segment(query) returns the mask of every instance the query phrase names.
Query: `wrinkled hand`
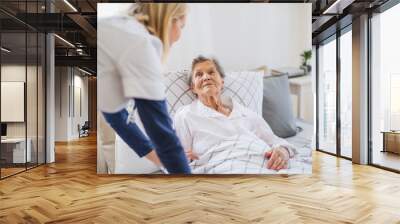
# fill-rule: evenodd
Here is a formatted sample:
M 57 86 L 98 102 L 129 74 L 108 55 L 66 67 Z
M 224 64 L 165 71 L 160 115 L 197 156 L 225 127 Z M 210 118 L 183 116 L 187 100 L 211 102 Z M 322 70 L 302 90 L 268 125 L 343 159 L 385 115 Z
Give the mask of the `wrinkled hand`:
M 285 148 L 281 147 L 279 147 L 272 149 L 272 150 L 265 153 L 265 157 L 269 159 L 267 166 L 268 169 L 272 169 L 277 171 L 281 169 L 287 169 L 288 167 L 289 154 L 287 150 Z
M 191 149 L 187 150 L 186 149 L 185 153 L 187 157 L 189 160 L 189 161 L 198 160 L 199 158 L 197 154 Z

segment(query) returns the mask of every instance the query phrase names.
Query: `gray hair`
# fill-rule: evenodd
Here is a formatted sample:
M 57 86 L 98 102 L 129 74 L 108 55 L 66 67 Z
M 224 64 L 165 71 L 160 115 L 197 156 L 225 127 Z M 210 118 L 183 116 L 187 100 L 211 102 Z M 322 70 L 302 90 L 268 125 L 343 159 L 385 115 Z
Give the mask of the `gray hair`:
M 225 74 L 217 59 L 216 59 L 212 57 L 208 58 L 201 55 L 199 55 L 199 56 L 193 59 L 192 64 L 191 71 L 188 73 L 187 82 L 189 85 L 189 87 L 192 83 L 192 77 L 195 66 L 199 63 L 206 62 L 204 61 L 209 61 L 213 62 L 215 66 L 217 71 L 220 75 L 223 80 L 225 78 Z

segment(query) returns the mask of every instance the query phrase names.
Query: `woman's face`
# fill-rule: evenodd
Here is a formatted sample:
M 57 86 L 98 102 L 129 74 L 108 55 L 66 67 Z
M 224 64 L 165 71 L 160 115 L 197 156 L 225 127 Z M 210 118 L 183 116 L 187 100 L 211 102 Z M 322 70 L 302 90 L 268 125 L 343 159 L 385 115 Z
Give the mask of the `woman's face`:
M 217 70 L 215 64 L 211 61 L 208 60 L 200 63 L 196 64 L 193 70 L 192 77 L 192 81 L 191 88 L 194 93 L 200 98 L 213 96 L 218 98 L 221 93 L 224 81 L 220 74 Z
M 171 47 L 176 41 L 178 41 L 181 35 L 182 29 L 184 28 L 186 21 L 186 16 L 181 16 L 181 17 L 173 19 L 172 21 L 170 33 L 169 39 Z

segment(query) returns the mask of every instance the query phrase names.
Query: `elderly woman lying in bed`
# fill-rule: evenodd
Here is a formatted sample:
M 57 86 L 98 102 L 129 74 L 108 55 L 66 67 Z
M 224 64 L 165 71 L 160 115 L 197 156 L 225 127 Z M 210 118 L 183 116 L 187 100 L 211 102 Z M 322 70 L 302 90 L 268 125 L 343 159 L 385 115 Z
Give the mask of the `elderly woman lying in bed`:
M 290 161 L 296 153 L 296 149 L 285 140 L 276 136 L 263 118 L 232 99 L 222 99 L 221 94 L 224 84 L 224 75 L 223 71 L 215 59 L 200 56 L 193 60 L 191 73 L 188 78 L 189 83 L 193 92 L 198 98 L 190 104 L 185 106 L 178 110 L 174 118 L 174 123 L 177 134 L 180 139 L 190 161 L 190 165 L 193 173 L 233 173 L 237 174 L 244 173 L 278 173 L 286 173 Z

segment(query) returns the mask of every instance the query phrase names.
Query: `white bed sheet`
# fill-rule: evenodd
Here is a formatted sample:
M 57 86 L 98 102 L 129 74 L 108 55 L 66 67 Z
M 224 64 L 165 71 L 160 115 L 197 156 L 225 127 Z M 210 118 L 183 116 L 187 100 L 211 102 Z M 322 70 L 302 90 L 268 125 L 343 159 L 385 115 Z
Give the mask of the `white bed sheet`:
M 289 162 L 289 169 L 275 171 L 262 168 L 267 161 L 263 158 L 261 153 L 255 151 L 260 150 L 261 143 L 254 147 L 252 153 L 259 153 L 246 161 L 247 155 L 245 151 L 240 152 L 234 156 L 236 158 L 230 158 L 221 163 L 214 160 L 213 164 L 209 164 L 205 163 L 206 157 L 200 159 L 200 161 L 190 163 L 193 173 L 210 174 L 214 173 L 221 174 L 295 174 L 299 173 L 306 174 L 311 174 L 312 170 L 312 155 L 313 133 L 314 133 L 313 126 L 303 121 L 299 120 L 297 122 L 300 131 L 293 137 L 285 138 L 288 142 L 294 145 L 299 153 Z M 144 158 L 139 158 L 121 139 L 117 137 L 116 141 L 115 164 L 114 174 L 153 174 L 162 173 L 156 166 Z M 216 147 L 209 153 L 221 151 L 219 155 L 215 159 L 220 160 L 220 158 L 229 156 L 227 150 L 223 151 L 221 147 Z M 248 146 L 243 142 L 237 147 L 242 149 L 242 150 Z M 241 154 L 244 159 L 238 159 Z M 230 143 L 225 143 L 226 148 Z M 111 157 L 108 152 L 106 157 Z M 111 160 L 111 158 L 107 158 L 107 162 Z M 219 163 L 219 167 L 215 165 Z M 234 168 L 230 167 L 234 164 Z

